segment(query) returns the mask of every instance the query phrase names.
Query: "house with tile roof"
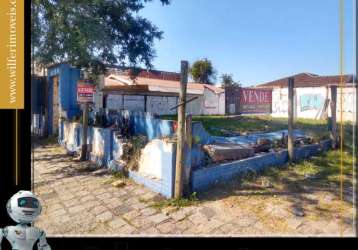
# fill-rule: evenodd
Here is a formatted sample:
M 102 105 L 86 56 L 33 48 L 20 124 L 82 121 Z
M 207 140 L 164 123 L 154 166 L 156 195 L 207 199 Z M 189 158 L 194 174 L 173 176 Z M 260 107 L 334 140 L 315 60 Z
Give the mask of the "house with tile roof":
M 294 80 L 294 116 L 300 118 L 323 119 L 329 117 L 331 113 L 330 107 L 331 91 L 331 86 L 343 86 L 342 91 L 343 120 L 355 121 L 356 113 L 356 94 L 357 90 L 356 79 L 354 79 L 353 75 L 343 75 L 342 77 L 338 75 L 325 76 L 309 73 L 302 73 L 291 76 Z M 291 77 L 287 77 L 256 85 L 256 88 L 272 89 L 272 116 L 281 117 L 287 117 L 288 103 L 288 79 Z M 340 120 L 340 109 L 341 91 L 337 90 L 337 119 Z
M 136 111 L 143 111 L 163 115 L 176 114 L 177 110 L 172 108 L 176 106 L 178 102 L 180 87 L 180 74 L 171 72 L 147 71 L 142 70 L 134 79 L 127 71 L 121 72 L 115 72 L 111 71 L 104 79 L 104 86 L 100 89 L 103 93 L 104 103 L 104 107 L 108 109 L 124 109 Z M 225 114 L 225 93 L 224 89 L 211 85 L 191 82 L 187 84 L 187 99 L 197 97 L 196 99 L 188 103 L 186 109 L 187 113 L 195 115 L 212 115 Z
M 353 75 L 344 75 L 341 80 L 341 75 L 322 76 L 310 73 L 301 73 L 292 76 L 283 78 L 265 83 L 259 84 L 255 86 L 258 88 L 286 88 L 288 83 L 288 79 L 293 76 L 294 80 L 295 86 L 297 88 L 312 87 L 319 87 L 336 85 L 337 86 L 342 82 L 348 87 L 352 85 L 353 81 Z

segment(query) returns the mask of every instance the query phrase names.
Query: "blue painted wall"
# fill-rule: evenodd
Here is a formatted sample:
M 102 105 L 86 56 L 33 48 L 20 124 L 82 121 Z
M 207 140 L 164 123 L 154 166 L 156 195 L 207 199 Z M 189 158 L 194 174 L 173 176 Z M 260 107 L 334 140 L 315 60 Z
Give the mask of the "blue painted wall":
M 191 187 L 193 191 L 201 191 L 218 182 L 228 181 L 241 174 L 250 170 L 251 170 L 257 173 L 268 167 L 276 167 L 281 166 L 287 162 L 288 162 L 288 150 L 283 150 L 276 153 L 268 153 L 232 162 L 219 164 L 198 169 L 193 171 L 191 181 Z M 331 144 L 331 140 L 326 140 L 318 144 L 313 144 L 295 148 L 294 153 L 297 160 L 305 159 L 325 151 L 329 150 Z
M 65 118 L 70 119 L 79 114 L 80 110 L 77 101 L 77 82 L 80 78 L 80 70 L 72 67 L 67 64 L 58 64 L 58 65 L 47 68 L 47 78 L 49 86 L 48 105 L 48 133 L 52 135 L 52 131 L 53 107 L 53 92 L 54 88 L 53 83 L 53 76 L 59 76 L 58 102 L 61 108 L 64 112 Z

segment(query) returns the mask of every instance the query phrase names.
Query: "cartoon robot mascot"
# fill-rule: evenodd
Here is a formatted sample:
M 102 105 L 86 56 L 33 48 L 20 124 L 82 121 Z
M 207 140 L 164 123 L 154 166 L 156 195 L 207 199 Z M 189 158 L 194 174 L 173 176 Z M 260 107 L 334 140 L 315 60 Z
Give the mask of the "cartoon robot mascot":
M 16 226 L 8 226 L 3 229 L 0 228 L 0 250 L 1 250 L 1 242 L 3 237 L 7 239 L 10 243 L 13 250 L 32 250 L 34 245 L 37 240 L 39 240 L 38 247 L 39 250 L 51 250 L 50 246 L 47 244 L 45 232 L 39 228 L 33 227 L 30 224 L 37 219 L 37 218 L 41 213 L 42 208 L 40 203 L 36 196 L 32 192 L 28 191 L 19 191 L 9 199 L 6 206 L 8 214 L 14 221 L 18 223 Z

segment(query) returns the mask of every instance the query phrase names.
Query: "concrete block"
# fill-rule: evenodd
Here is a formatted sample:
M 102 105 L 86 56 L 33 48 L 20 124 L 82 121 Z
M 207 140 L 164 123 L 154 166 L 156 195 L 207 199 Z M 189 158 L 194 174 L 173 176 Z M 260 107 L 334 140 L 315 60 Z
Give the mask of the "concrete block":
M 252 147 L 244 146 L 245 145 L 231 144 L 218 143 L 216 144 L 212 144 L 204 145 L 203 148 L 206 153 L 210 156 L 213 162 L 218 162 L 232 160 L 237 160 L 250 157 L 254 155 L 255 151 Z

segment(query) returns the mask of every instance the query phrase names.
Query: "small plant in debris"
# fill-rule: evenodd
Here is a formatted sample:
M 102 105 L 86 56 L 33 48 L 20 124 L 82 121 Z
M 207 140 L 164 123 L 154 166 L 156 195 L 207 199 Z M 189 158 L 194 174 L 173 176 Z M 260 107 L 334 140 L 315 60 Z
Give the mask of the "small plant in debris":
M 122 161 L 126 163 L 125 169 L 135 170 L 138 170 L 138 163 L 140 159 L 141 154 L 141 150 L 144 148 L 147 143 L 148 140 L 146 136 L 140 135 L 138 136 L 134 136 L 127 141 L 129 142 L 124 143 L 123 146 L 123 153 L 121 159 Z
M 180 208 L 197 205 L 200 202 L 197 196 L 196 192 L 194 192 L 185 198 L 176 198 L 159 201 L 154 203 L 149 206 L 160 211 L 165 208 L 173 208 L 174 211 L 179 210 Z

